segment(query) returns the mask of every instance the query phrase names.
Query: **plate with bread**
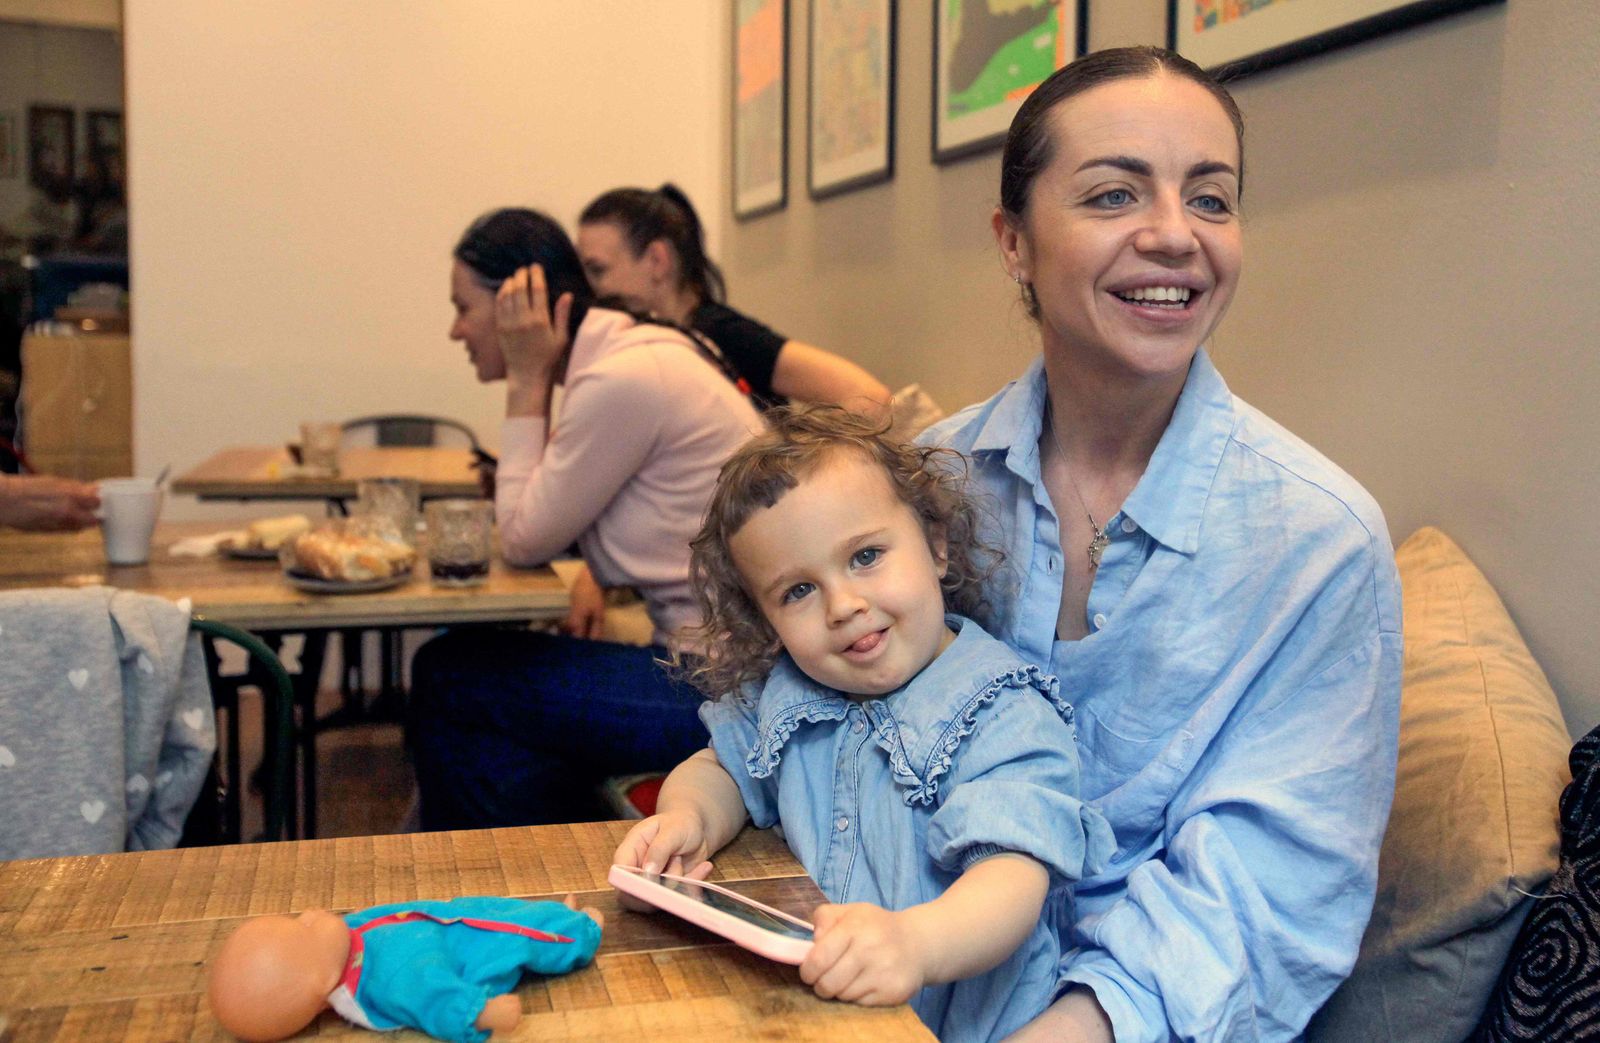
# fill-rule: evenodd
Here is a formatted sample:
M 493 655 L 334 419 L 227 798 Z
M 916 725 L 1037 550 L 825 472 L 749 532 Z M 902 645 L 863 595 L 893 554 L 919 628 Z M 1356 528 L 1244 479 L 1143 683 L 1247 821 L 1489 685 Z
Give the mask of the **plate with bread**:
M 313 524 L 305 515 L 298 514 L 257 520 L 250 523 L 245 529 L 227 534 L 217 541 L 217 550 L 227 557 L 249 560 L 264 560 L 277 559 L 284 544 L 311 529 Z
M 286 542 L 278 553 L 286 581 L 300 590 L 323 594 L 365 593 L 393 588 L 410 580 L 417 555 L 416 549 L 403 540 L 393 526 L 374 518 L 359 517 L 330 522 L 307 531 Z

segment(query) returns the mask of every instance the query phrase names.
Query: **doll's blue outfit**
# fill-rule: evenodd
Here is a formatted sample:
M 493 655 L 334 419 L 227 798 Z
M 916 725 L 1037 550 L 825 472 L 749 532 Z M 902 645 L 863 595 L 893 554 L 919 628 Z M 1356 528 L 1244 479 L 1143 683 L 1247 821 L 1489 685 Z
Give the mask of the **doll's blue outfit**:
M 1104 817 L 1081 802 L 1072 708 L 1059 696 L 1057 683 L 965 618 L 951 615 L 945 621 L 958 634 L 943 653 L 900 689 L 875 699 L 850 698 L 807 677 L 785 654 L 765 681 L 701 708 L 714 752 L 738 785 L 755 826 L 766 828 L 781 822 L 790 849 L 832 903 L 867 902 L 895 911 L 936 899 L 975 862 L 1005 851 L 1026 854 L 1049 870 L 1050 888 L 1041 919 L 1016 953 L 989 973 L 969 980 L 924 988 L 911 1001 L 919 1017 L 946 1043 L 1000 1039 L 1021 1027 L 1048 1006 L 1055 989 L 1061 952 L 1057 929 L 1071 923 L 1071 884 L 1102 867 L 1116 846 Z
M 372 907 L 343 917 L 352 930 L 351 955 L 341 984 L 328 999 L 337 1012 L 357 1025 L 382 1031 L 413 1027 L 443 1040 L 480 1043 L 491 1035 L 474 1024 L 489 999 L 513 991 L 525 971 L 548 975 L 567 973 L 590 962 L 600 941 L 601 929 L 593 919 L 560 903 L 500 897 L 464 897 L 446 901 L 415 901 Z

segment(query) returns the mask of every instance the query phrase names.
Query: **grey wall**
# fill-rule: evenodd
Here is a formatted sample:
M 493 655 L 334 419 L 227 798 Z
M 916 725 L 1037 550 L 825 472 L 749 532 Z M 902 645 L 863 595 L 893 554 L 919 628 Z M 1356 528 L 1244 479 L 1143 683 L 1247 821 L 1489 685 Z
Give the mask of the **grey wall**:
M 1600 296 L 1588 286 L 1600 264 L 1600 80 L 1594 61 L 1600 9 L 1592 0 L 1511 0 L 1239 81 L 1234 90 L 1247 118 L 1246 273 L 1239 295 L 1212 348 L 1233 389 L 1313 443 L 1362 481 L 1383 504 L 1396 543 L 1423 524 L 1438 524 L 1466 549 L 1497 587 L 1560 695 L 1570 728 L 1581 733 L 1600 719 L 1600 489 L 1594 455 L 1600 444 Z M 895 177 L 892 182 L 814 203 L 805 195 L 806 0 L 791 3 L 790 191 L 785 211 L 736 223 L 721 199 L 722 250 L 733 303 L 793 336 L 855 356 L 895 387 L 916 379 L 949 408 L 986 396 L 1025 365 L 1038 344 L 1000 268 L 988 228 L 999 176 L 997 152 L 939 168 L 929 161 L 932 28 L 927 3 L 900 3 Z M 1090 46 L 1164 42 L 1163 0 L 1092 0 Z

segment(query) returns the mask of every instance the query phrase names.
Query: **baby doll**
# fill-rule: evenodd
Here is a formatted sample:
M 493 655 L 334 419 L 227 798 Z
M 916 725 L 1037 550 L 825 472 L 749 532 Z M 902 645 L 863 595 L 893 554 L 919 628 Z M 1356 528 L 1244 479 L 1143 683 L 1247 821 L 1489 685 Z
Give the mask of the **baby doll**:
M 522 1013 L 513 991 L 523 971 L 560 975 L 589 963 L 599 943 L 603 918 L 593 909 L 577 910 L 571 895 L 564 903 L 497 897 L 466 897 L 445 901 L 416 901 L 379 906 L 340 916 L 324 910 L 311 910 L 296 916 L 264 916 L 246 920 L 225 942 L 210 966 L 209 997 L 212 1011 L 222 1026 L 246 1041 L 272 1041 L 296 1034 L 330 1006 L 354 1024 L 380 1031 L 414 1027 L 441 1039 L 477 1043 L 515 1027 Z

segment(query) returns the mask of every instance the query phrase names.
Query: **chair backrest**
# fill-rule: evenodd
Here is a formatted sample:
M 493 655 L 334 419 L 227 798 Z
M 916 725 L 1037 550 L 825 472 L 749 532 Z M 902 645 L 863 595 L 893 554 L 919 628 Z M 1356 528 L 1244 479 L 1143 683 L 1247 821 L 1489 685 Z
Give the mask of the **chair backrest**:
M 432 446 L 438 444 L 440 430 L 449 430 L 463 436 L 472 448 L 479 448 L 480 444 L 474 431 L 463 422 L 449 418 L 418 414 L 385 414 L 359 417 L 344 422 L 341 426 L 346 435 L 367 428 L 372 429 L 375 444 L 379 446 Z
M 214 704 L 229 713 L 227 767 L 215 842 L 230 843 L 243 839 L 239 792 L 242 783 L 238 689 L 253 684 L 261 690 L 263 710 L 263 744 L 264 840 L 290 839 L 294 835 L 293 802 L 294 757 L 292 740 L 294 695 L 291 680 L 277 655 L 257 637 L 238 628 L 197 615 L 191 621 L 191 629 L 203 635 Z M 235 645 L 247 654 L 250 666 L 242 676 L 224 678 L 220 673 L 220 658 L 215 643 L 220 640 Z

